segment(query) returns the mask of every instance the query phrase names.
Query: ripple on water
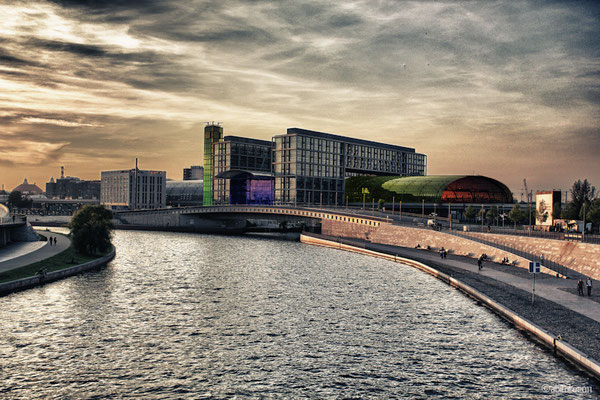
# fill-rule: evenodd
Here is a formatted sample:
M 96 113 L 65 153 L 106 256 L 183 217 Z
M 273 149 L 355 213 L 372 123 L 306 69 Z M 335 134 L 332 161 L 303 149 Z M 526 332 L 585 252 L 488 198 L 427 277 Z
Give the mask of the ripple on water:
M 555 394 L 542 390 L 552 386 L 588 387 L 593 383 L 564 366 L 491 313 L 435 279 L 409 267 L 359 255 L 294 243 L 260 239 L 167 233 L 117 231 L 115 237 L 118 255 L 108 268 L 2 298 L 0 348 L 0 396 L 10 398 L 258 398 L 391 398 L 396 397 L 443 398 L 555 398 Z M 599 390 L 593 385 L 594 395 L 566 394 L 562 398 L 592 398 Z

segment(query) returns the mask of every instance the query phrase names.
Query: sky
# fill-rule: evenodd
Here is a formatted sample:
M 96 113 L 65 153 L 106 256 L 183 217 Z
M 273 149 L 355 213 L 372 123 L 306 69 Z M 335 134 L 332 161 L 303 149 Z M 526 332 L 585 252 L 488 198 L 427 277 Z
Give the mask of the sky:
M 207 1 L 181 0 L 11 1 L 0 2 L 0 183 L 9 191 L 26 178 L 44 189 L 45 181 L 59 176 L 62 165 L 67 175 L 99 180 L 101 170 L 133 168 L 137 156 L 142 169 L 166 170 L 168 178 L 181 179 L 183 167 L 202 164 L 203 130 L 206 121 L 221 122 L 225 134 L 267 139 L 295 127 L 412 147 L 428 156 L 428 174 L 481 174 L 502 181 L 519 197 L 524 177 L 532 190 L 568 189 L 575 180 L 586 178 L 600 188 L 600 4 L 583 1 L 423 1 L 229 0 Z

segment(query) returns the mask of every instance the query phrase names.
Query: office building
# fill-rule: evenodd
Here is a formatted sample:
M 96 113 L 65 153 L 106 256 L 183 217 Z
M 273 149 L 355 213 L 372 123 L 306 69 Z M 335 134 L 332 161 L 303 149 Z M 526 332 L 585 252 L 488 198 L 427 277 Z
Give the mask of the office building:
M 221 140 L 223 136 L 223 128 L 217 124 L 213 123 L 208 123 L 204 130 L 204 168 L 203 191 L 203 206 L 209 206 L 213 204 L 213 144 Z
M 418 153 L 412 148 L 387 144 L 296 128 L 289 128 L 287 133 L 273 137 L 274 147 L 273 170 L 275 179 L 274 196 L 274 204 L 331 205 L 343 205 L 345 201 L 345 178 L 360 175 L 420 176 L 425 175 L 427 170 L 426 155 Z
M 192 166 L 189 168 L 184 168 L 183 171 L 183 180 L 203 180 L 204 178 L 204 167 L 202 166 Z
M 101 184 L 100 180 L 82 180 L 76 177 L 67 176 L 55 180 L 52 177 L 50 181 L 46 183 L 46 195 L 48 198 L 61 199 L 99 199 L 100 197 Z
M 221 141 L 214 143 L 213 188 L 214 204 L 273 204 L 273 197 L 274 178 L 271 171 L 272 165 L 272 142 L 268 141 L 234 136 L 226 136 Z
M 102 204 L 110 206 L 115 209 L 149 209 L 164 208 L 166 205 L 166 171 L 157 171 L 133 169 L 128 170 L 104 171 L 101 172 L 101 193 L 100 200 Z

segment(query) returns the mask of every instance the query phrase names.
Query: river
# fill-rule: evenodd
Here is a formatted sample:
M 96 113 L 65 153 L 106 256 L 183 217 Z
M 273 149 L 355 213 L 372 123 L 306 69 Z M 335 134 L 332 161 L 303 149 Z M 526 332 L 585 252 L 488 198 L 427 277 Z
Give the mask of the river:
M 247 237 L 233 237 L 157 232 L 115 231 L 116 258 L 107 268 L 0 298 L 0 398 L 21 399 L 44 398 L 323 398 L 514 398 L 531 399 L 556 398 L 559 390 L 563 398 L 594 398 L 599 389 L 587 377 L 566 366 L 501 319 L 451 287 L 411 267 L 361 255 L 285 241 Z

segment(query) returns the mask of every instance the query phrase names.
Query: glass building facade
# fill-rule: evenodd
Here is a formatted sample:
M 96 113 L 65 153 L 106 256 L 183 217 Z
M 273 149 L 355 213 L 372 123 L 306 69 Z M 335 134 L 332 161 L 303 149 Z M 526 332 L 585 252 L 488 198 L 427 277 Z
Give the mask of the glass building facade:
M 415 149 L 296 128 L 289 128 L 287 133 L 273 137 L 273 170 L 275 179 L 274 192 L 274 204 L 344 205 L 345 178 L 358 175 L 374 175 L 417 176 L 426 175 L 427 165 L 426 155 L 417 153 Z
M 204 130 L 204 168 L 203 191 L 203 205 L 208 206 L 213 205 L 213 144 L 219 141 L 223 136 L 223 128 L 216 124 L 208 124 Z
M 221 141 L 214 143 L 213 192 L 214 204 L 273 204 L 272 150 L 272 142 L 235 136 L 226 136 Z

